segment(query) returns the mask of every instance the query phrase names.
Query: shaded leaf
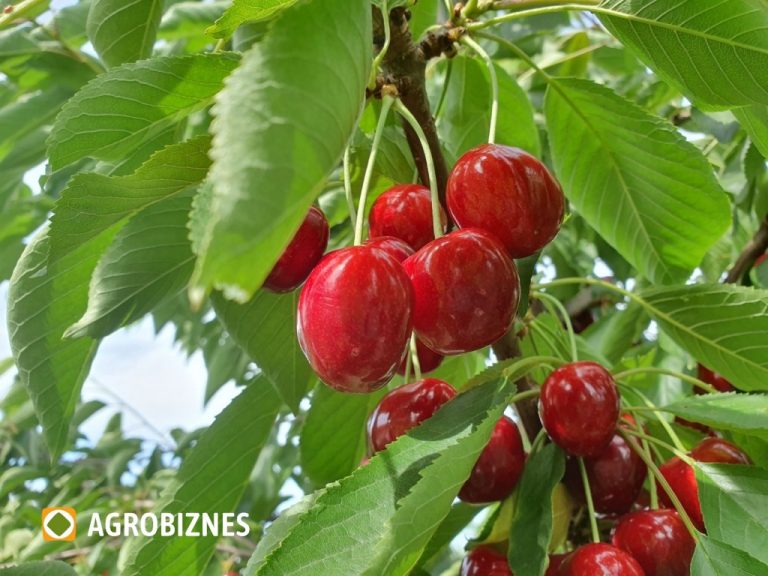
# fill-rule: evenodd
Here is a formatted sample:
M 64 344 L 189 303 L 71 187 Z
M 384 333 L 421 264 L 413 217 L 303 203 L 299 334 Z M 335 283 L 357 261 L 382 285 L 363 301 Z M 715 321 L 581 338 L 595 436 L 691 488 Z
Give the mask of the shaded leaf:
M 87 23 L 87 34 L 93 46 L 104 62 L 112 67 L 146 58 L 152 55 L 153 48 L 163 9 L 163 0 L 91 0 Z

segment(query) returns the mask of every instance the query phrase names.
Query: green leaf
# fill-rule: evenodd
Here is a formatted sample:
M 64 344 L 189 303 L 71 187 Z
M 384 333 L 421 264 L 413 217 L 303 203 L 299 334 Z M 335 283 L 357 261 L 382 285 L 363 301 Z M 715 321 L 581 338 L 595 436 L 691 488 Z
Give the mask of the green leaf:
M 65 105 L 57 118 L 49 138 L 49 157 L 52 168 L 57 170 L 84 157 L 116 162 L 121 160 L 142 144 L 168 129 L 193 112 L 203 109 L 212 103 L 214 97 L 222 87 L 224 78 L 238 66 L 238 55 L 218 53 L 179 57 L 162 57 L 122 66 L 96 78 L 85 86 Z
M 156 153 L 135 172 L 127 176 L 110 177 L 94 173 L 82 173 L 75 176 L 57 201 L 52 219 L 51 232 L 52 242 L 50 260 L 55 261 L 106 230 L 119 225 L 146 207 L 198 185 L 207 175 L 210 165 L 210 161 L 207 154 L 211 138 L 204 136 L 193 140 L 169 146 Z
M 657 283 L 671 283 L 684 280 L 701 261 L 709 247 L 717 241 L 730 225 L 729 201 L 718 183 L 707 160 L 668 123 L 650 114 L 606 88 L 585 80 L 552 80 L 547 93 L 545 108 L 555 169 L 568 198 L 579 213 L 644 276 Z
M 301 464 L 303 472 L 310 478 L 315 485 L 322 486 L 351 474 L 360 464 L 365 454 L 367 441 L 366 428 L 367 419 L 382 394 L 356 395 L 340 393 L 322 384 L 317 387 L 300 436 Z
M 31 241 L 22 255 L 11 279 L 8 300 L 8 321 L 10 341 L 20 378 L 29 394 L 42 427 L 47 444 L 54 458 L 64 450 L 69 436 L 69 427 L 82 385 L 89 371 L 98 343 L 88 338 L 76 340 L 63 340 L 62 336 L 67 327 L 76 321 L 87 305 L 88 286 L 92 272 L 101 254 L 111 241 L 113 234 L 107 231 L 49 266 L 47 260 L 50 243 L 49 232 L 46 227 Z
M 157 504 L 156 511 L 178 514 L 187 512 L 206 513 L 236 512 L 259 454 L 270 434 L 281 402 L 269 384 L 258 378 L 246 388 L 217 418 L 203 433 Z M 215 537 L 190 538 L 180 537 L 175 539 L 152 538 L 139 538 L 132 543 L 128 561 L 122 575 L 127 576 L 195 576 L 202 573 L 210 560 L 216 541 Z
M 768 566 L 743 551 L 703 534 L 699 534 L 699 542 L 692 560 L 691 573 L 697 576 L 754 576 L 762 574 L 768 574 Z
M 454 505 L 433 534 L 430 540 L 425 548 L 419 561 L 420 565 L 427 563 L 432 559 L 442 550 L 463 530 L 467 527 L 470 523 L 484 508 L 459 502 Z
M 768 439 L 768 395 L 760 394 L 744 394 L 730 393 L 728 394 L 711 394 L 687 397 L 664 407 L 663 411 L 668 412 L 688 420 L 705 424 L 719 430 L 735 431 L 758 436 Z
M 212 302 L 218 317 L 234 340 L 245 350 L 273 384 L 285 403 L 296 413 L 312 379 L 312 372 L 300 348 L 295 330 L 298 292 L 287 294 L 275 294 L 261 289 L 248 304 L 239 304 L 225 299 L 219 294 L 213 294 Z
M 553 529 L 553 515 L 552 496 L 555 488 L 563 477 L 565 470 L 565 458 L 563 452 L 553 444 L 549 444 L 527 461 L 524 471 L 515 493 L 515 506 L 509 536 L 508 560 L 513 572 L 519 576 L 541 576 L 546 568 L 550 541 Z
M 701 504 L 708 536 L 746 552 L 764 563 L 768 565 L 768 549 L 766 549 L 764 535 L 768 533 L 768 507 L 766 501 L 768 490 L 768 471 L 752 466 L 730 465 L 717 465 L 698 463 L 695 468 Z
M 159 303 L 177 294 L 186 287 L 194 266 L 194 258 L 189 241 L 187 225 L 192 199 L 191 195 L 186 194 L 176 197 L 172 196 L 148 207 L 137 214 L 122 228 L 98 263 L 91 280 L 87 310 L 81 319 L 67 330 L 65 337 L 80 337 L 87 335 L 96 338 L 106 336 L 122 326 L 137 320 L 150 311 Z
M 217 99 L 215 110 L 212 181 L 214 185 L 213 203 L 203 249 L 193 281 L 199 289 L 206 290 L 215 287 L 242 302 L 247 301 L 262 283 L 299 226 L 332 170 L 339 162 L 352 133 L 364 98 L 371 60 L 371 8 L 366 0 L 313 0 L 296 6 L 273 24 L 263 40 L 246 53 L 241 66 L 229 79 Z
M 56 87 L 19 100 L 0 109 L 0 158 L 3 158 L 17 146 L 20 139 L 28 135 L 39 128 L 51 122 L 61 106 L 72 94 L 71 90 L 61 87 Z
M 206 32 L 217 38 L 225 38 L 231 36 L 238 27 L 243 24 L 266 21 L 275 17 L 288 8 L 295 4 L 297 0 L 234 0 L 231 6 Z
M 210 40 L 202 36 L 211 23 L 221 17 L 224 12 L 231 4 L 226 1 L 216 1 L 209 3 L 202 3 L 195 1 L 184 1 L 175 4 L 166 11 L 162 18 L 158 34 L 160 38 L 168 40 L 180 40 L 184 39 L 197 41 L 204 46 Z
M 420 0 L 410 7 L 411 15 L 409 22 L 409 28 L 414 39 L 418 40 L 427 29 L 438 22 L 439 6 L 439 0 Z
M 768 158 L 768 106 L 752 106 L 748 107 L 734 109 L 733 113 L 750 136 L 750 138 L 763 156 Z
M 247 568 L 245 575 L 273 576 L 361 574 L 370 569 L 376 574 L 405 574 L 415 564 L 428 540 L 448 513 L 452 502 L 483 448 L 514 389 L 513 385 L 494 380 L 461 394 L 441 408 L 436 415 L 390 445 L 350 476 L 328 487 L 316 497 L 312 506 L 291 519 L 290 525 L 282 524 L 279 542 L 273 541 L 265 561 Z M 388 565 L 392 570 L 376 571 L 374 566 Z
M 96 51 L 105 63 L 112 67 L 150 57 L 153 51 L 156 35 L 163 9 L 163 0 L 92 0 L 87 22 L 87 34 Z
M 648 290 L 641 293 L 649 311 L 659 323 L 664 332 L 698 361 L 730 380 L 736 387 L 749 391 L 768 391 L 768 355 L 764 353 L 768 346 L 768 291 L 730 285 L 691 285 Z
M 57 561 L 49 562 L 32 562 L 24 563 L 24 565 L 15 567 L 0 569 L 1 576 L 75 576 L 77 574 L 71 566 L 63 562 Z
M 713 105 L 729 107 L 757 103 L 768 104 L 768 14 L 763 0 L 722 0 L 703 9 L 700 0 L 679 0 L 640 2 L 633 0 L 605 0 L 595 11 L 609 31 L 632 50 L 664 79 L 695 100 Z
M 459 56 L 452 60 L 452 69 L 442 116 L 438 126 L 441 139 L 444 143 L 453 163 L 464 153 L 474 147 L 487 142 L 490 119 L 491 95 L 490 74 L 485 64 L 475 58 Z M 496 136 L 497 143 L 522 148 L 538 157 L 541 153 L 538 131 L 535 124 L 533 108 L 525 92 L 503 68 L 496 66 L 499 85 L 499 112 Z

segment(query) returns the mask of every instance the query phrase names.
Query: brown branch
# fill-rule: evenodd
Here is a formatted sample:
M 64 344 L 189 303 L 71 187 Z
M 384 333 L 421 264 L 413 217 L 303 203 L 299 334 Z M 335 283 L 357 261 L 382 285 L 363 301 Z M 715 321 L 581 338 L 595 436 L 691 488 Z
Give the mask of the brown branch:
M 766 215 L 754 237 L 744 248 L 726 277 L 725 283 L 741 283 L 744 277 L 751 269 L 758 258 L 768 250 L 768 215 Z

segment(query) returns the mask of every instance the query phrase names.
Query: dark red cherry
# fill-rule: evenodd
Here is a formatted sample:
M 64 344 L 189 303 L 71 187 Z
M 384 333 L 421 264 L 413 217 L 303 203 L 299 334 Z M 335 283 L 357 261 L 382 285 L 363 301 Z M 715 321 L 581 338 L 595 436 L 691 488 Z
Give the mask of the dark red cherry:
M 383 250 L 366 246 L 356 246 L 335 251 L 327 255 L 311 273 L 301 292 L 298 305 L 297 331 L 299 342 L 312 368 L 325 383 L 339 391 L 363 393 L 378 389 L 390 380 L 403 360 L 412 328 L 413 292 L 409 280 L 400 263 Z
M 643 569 L 635 559 L 625 552 L 611 545 L 599 543 L 592 543 L 580 547 L 569 555 L 562 563 L 559 574 L 563 576 L 645 576 Z
M 522 473 L 526 458 L 519 429 L 515 423 L 507 417 L 503 417 L 497 422 L 489 442 L 483 450 L 468 479 L 459 492 L 459 498 L 465 502 L 476 504 L 488 503 L 504 499 L 513 491 Z
M 563 220 L 565 202 L 561 187 L 552 175 L 540 161 L 521 149 L 491 144 L 486 144 L 470 150 L 458 160 L 449 178 L 447 186 L 447 205 L 451 216 L 461 228 L 479 227 L 487 230 L 499 238 L 513 258 L 523 258 L 531 255 L 545 246 L 555 237 Z
M 620 519 L 613 531 L 612 540 L 613 545 L 625 551 L 637 560 L 647 576 L 689 576 L 692 557 L 695 549 L 695 542 L 676 511 L 672 510 L 645 510 L 628 514 Z
M 621 435 L 615 434 L 609 444 L 595 456 L 584 459 L 594 504 L 596 511 L 602 514 L 622 514 L 628 512 L 640 494 L 647 474 L 647 468 L 643 461 L 630 447 Z M 572 458 L 568 463 L 566 483 L 572 495 L 581 502 L 586 502 L 578 462 Z
M 515 263 L 506 253 L 503 247 L 494 237 L 480 229 L 466 229 L 453 232 L 428 244 L 404 262 L 404 266 L 413 284 L 415 297 L 414 314 L 414 328 L 419 338 L 432 350 L 444 355 L 458 354 L 482 348 L 493 343 L 506 333 L 511 326 L 519 303 L 520 285 Z
M 719 374 L 710 370 L 701 364 L 698 364 L 698 369 L 697 373 L 698 379 L 713 386 L 718 392 L 731 392 L 737 389 L 725 378 Z M 704 390 L 698 387 L 694 387 L 694 392 L 697 394 L 705 394 Z
M 441 380 L 426 378 L 397 388 L 385 395 L 379 403 L 369 418 L 367 427 L 369 443 L 374 452 L 381 451 L 390 443 L 430 417 L 444 404 L 456 396 L 456 392 L 451 385 Z
M 660 470 L 694 524 L 701 532 L 705 531 L 704 521 L 700 503 L 697 483 L 694 469 L 678 457 L 674 457 L 660 466 Z M 709 463 L 736 464 L 748 465 L 752 462 L 747 455 L 736 446 L 719 438 L 706 438 L 691 450 L 690 456 L 697 461 Z M 674 504 L 660 485 L 659 488 L 659 499 L 665 506 L 672 508 Z
M 596 456 L 609 444 L 614 436 L 619 416 L 620 399 L 618 391 L 612 376 L 605 368 L 595 362 L 574 362 L 563 366 L 551 373 L 542 386 L 539 407 L 540 418 L 549 436 L 555 443 L 574 456 Z
M 725 440 L 716 437 L 704 439 L 691 450 L 690 455 L 699 462 L 750 465 L 752 462 L 748 455 L 735 445 Z
M 312 206 L 304 221 L 272 270 L 264 283 L 264 288 L 274 292 L 288 292 L 299 286 L 307 277 L 320 260 L 327 246 L 329 235 L 329 226 L 324 214 L 319 208 Z
M 493 548 L 488 546 L 479 546 L 471 551 L 464 559 L 461 566 L 460 576 L 513 576 L 506 559 L 505 555 Z
M 401 240 L 392 236 L 383 236 L 375 238 L 369 238 L 363 245 L 372 246 L 381 249 L 387 252 L 399 262 L 402 262 L 410 256 L 414 254 L 415 252 L 408 244 Z
M 403 240 L 416 251 L 434 239 L 431 194 L 430 189 L 420 185 L 408 184 L 393 187 L 384 192 L 374 203 L 369 214 L 370 232 L 370 237 L 392 236 Z M 447 219 L 441 206 L 440 212 L 444 229 Z
M 549 554 L 549 563 L 546 571 L 545 576 L 559 576 L 561 567 L 568 555 L 566 554 Z
M 420 370 L 421 370 L 422 374 L 426 374 L 438 368 L 441 364 L 444 358 L 444 356 L 433 351 L 427 347 L 424 343 L 417 339 L 416 347 Z M 398 369 L 398 373 L 405 376 L 407 361 L 407 357 Z

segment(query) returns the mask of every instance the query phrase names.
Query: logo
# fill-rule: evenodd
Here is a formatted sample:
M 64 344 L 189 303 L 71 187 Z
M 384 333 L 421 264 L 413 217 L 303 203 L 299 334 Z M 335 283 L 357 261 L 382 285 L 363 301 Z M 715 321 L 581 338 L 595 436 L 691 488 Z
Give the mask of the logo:
M 77 531 L 76 519 L 77 515 L 74 509 L 66 507 L 56 507 L 52 508 L 45 508 L 42 513 L 42 529 L 44 541 L 74 541 L 76 537 Z

